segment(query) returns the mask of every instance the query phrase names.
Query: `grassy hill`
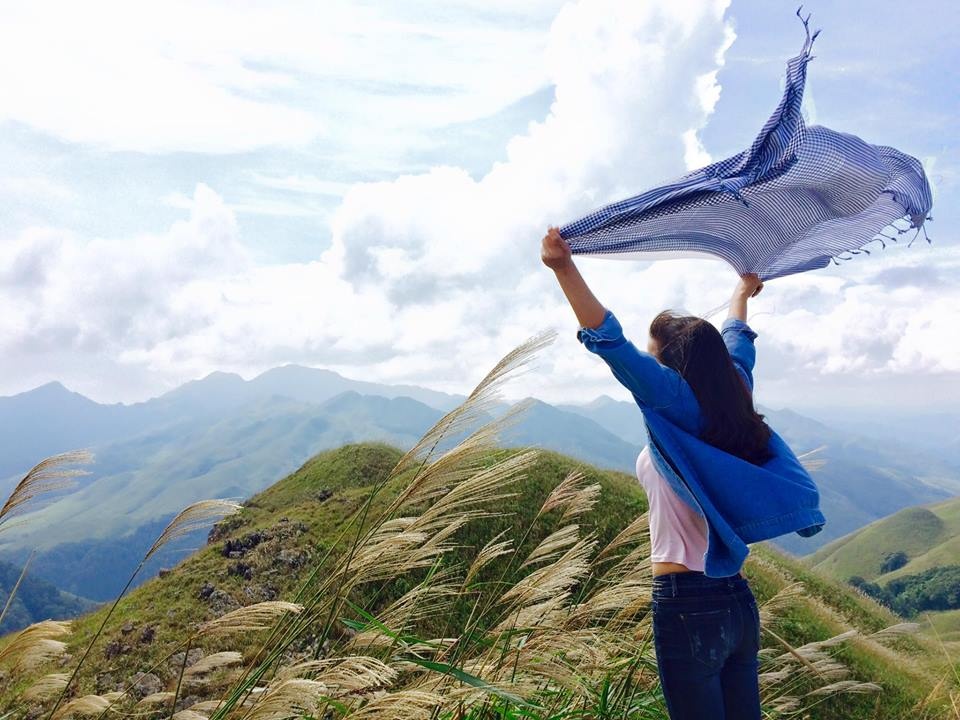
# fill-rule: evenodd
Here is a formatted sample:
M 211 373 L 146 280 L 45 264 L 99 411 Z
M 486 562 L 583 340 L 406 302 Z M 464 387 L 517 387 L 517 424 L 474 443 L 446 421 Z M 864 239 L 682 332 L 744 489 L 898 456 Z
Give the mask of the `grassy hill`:
M 815 570 L 842 580 L 857 576 L 884 584 L 894 579 L 919 573 L 932 568 L 957 564 L 960 557 L 960 497 L 932 504 L 907 508 L 856 531 L 825 546 L 805 559 Z M 900 552 L 905 553 L 907 562 L 894 569 L 883 569 L 890 556 Z
M 212 713 L 207 701 L 218 699 L 237 683 L 236 658 L 215 653 L 239 652 L 243 662 L 251 664 L 261 647 L 279 638 L 260 631 L 190 638 L 200 623 L 261 601 L 296 600 L 309 608 L 282 627 L 300 622 L 300 632 L 276 655 L 282 664 L 345 653 L 371 655 L 391 664 L 395 684 L 421 692 L 477 693 L 515 708 L 502 689 L 544 702 L 538 687 L 548 679 L 554 698 L 576 697 L 596 708 L 628 697 L 617 691 L 629 680 L 633 717 L 667 718 L 657 691 L 645 604 L 650 585 L 645 525 L 634 523 L 632 539 L 611 551 L 610 542 L 646 510 L 644 494 L 630 475 L 595 468 L 546 450 L 515 473 L 491 476 L 486 503 L 469 505 L 466 516 L 401 548 L 410 519 L 378 525 L 380 513 L 422 473 L 418 465 L 394 476 L 368 505 L 372 490 L 386 480 L 402 453 L 388 445 L 364 443 L 324 452 L 245 504 L 240 512 L 215 526 L 207 545 L 170 571 L 145 583 L 121 600 L 77 676 L 71 696 L 103 695 L 131 686 L 132 697 L 167 715 L 172 690 L 181 685 L 177 707 Z M 876 633 L 900 621 L 895 615 L 851 588 L 786 557 L 765 544 L 754 545 L 745 569 L 760 603 L 765 628 L 762 667 L 766 707 L 773 718 L 787 696 L 828 688 L 801 701 L 808 718 L 939 718 L 950 684 L 937 686 L 945 671 L 939 647 L 923 636 Z M 453 497 L 464 498 L 468 482 L 526 457 L 518 451 L 485 448 L 449 465 L 440 485 L 395 517 L 423 518 Z M 27 673 L 12 673 L 2 683 L 1 705 L 25 708 L 21 693 L 40 673 L 70 672 L 106 617 L 106 607 L 78 620 L 68 641 L 68 657 Z M 456 658 L 460 647 L 467 652 L 515 654 L 513 671 L 478 689 L 438 664 L 427 672 L 424 657 Z M 511 622 L 528 628 L 522 641 L 495 623 L 505 588 L 524 588 L 531 595 L 518 606 Z M 360 547 L 347 574 L 341 565 L 361 522 L 364 528 L 380 528 L 381 549 L 366 556 Z M 479 549 L 510 538 L 519 549 L 491 559 L 469 583 L 462 579 L 463 571 L 476 563 Z M 845 665 L 853 681 L 880 683 L 881 692 L 831 692 Z M 574 469 L 584 475 L 555 509 L 541 512 L 544 502 Z M 524 568 L 519 563 L 549 535 L 556 541 L 554 552 Z M 457 667 L 488 679 L 494 675 L 491 665 L 463 657 Z M 440 541 L 445 550 L 417 568 L 409 559 Z M 347 583 L 349 603 L 329 605 L 326 594 L 337 595 Z M 811 666 L 797 662 L 777 638 L 796 648 Z M 581 526 L 572 539 L 551 534 L 571 525 Z M 473 711 L 472 718 L 519 717 Z M 460 637 L 454 646 L 424 639 Z M 219 660 L 225 664 L 206 673 L 196 669 Z M 495 636 L 505 643 L 501 651 L 484 639 Z M 844 641 L 836 636 L 852 630 L 855 636 Z M 622 717 L 596 712 L 581 717 Z M 536 677 L 540 684 L 525 684 L 525 676 Z M 337 702 L 354 702 L 356 691 Z M 588 488 L 599 483 L 599 496 Z

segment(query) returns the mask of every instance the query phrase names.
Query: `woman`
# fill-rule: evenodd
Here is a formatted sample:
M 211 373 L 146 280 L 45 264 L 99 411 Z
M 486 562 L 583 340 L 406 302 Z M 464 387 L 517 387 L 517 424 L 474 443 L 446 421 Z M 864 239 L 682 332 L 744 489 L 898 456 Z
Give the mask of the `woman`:
M 637 458 L 636 473 L 648 496 L 653 577 L 653 628 L 660 680 L 672 720 L 755 720 L 761 717 L 758 683 L 759 617 L 756 601 L 743 572 L 727 577 L 711 577 L 704 574 L 708 529 L 705 518 L 674 492 L 652 462 L 648 444 Z M 743 275 L 732 297 L 729 317 L 721 333 L 703 319 L 660 313 L 651 324 L 648 354 L 632 348 L 635 362 L 657 367 L 635 374 L 611 365 L 618 379 L 632 392 L 642 410 L 654 409 L 715 447 L 758 466 L 769 460 L 771 431 L 752 405 L 753 331 L 746 325 L 746 302 L 764 287 L 755 274 Z M 573 262 L 569 247 L 556 228 L 550 228 L 542 241 L 541 258 L 552 269 L 585 334 L 602 330 L 622 347 L 619 323 L 591 292 Z

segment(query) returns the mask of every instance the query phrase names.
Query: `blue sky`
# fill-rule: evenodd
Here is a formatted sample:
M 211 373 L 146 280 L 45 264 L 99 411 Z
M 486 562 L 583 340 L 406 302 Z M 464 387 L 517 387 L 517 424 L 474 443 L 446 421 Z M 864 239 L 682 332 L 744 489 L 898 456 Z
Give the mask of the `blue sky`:
M 148 12 L 127 3 L 35 3 L 5 6 L 0 27 L 0 69 L 6 91 L 0 101 L 0 301 L 0 393 L 12 394 L 54 379 L 103 402 L 140 400 L 217 369 L 250 375 L 286 362 L 331 368 L 350 376 L 467 392 L 499 356 L 533 333 L 552 326 L 561 337 L 510 393 L 562 400 L 622 394 L 605 368 L 574 341 L 575 321 L 537 255 L 543 228 L 746 147 L 779 99 L 785 61 L 802 45 L 802 28 L 789 2 L 465 2 L 169 3 Z M 807 3 L 821 34 L 808 75 L 806 107 L 809 120 L 921 157 L 936 188 L 932 244 L 893 249 L 842 266 L 772 282 L 753 304 L 751 322 L 759 333 L 758 399 L 770 405 L 950 407 L 960 399 L 960 346 L 955 329 L 960 306 L 960 246 L 957 242 L 957 15 L 947 2 L 851 2 Z M 582 259 L 583 273 L 639 343 L 649 318 L 665 306 L 702 312 L 724 301 L 737 278 L 723 264 L 693 260 L 648 263 Z

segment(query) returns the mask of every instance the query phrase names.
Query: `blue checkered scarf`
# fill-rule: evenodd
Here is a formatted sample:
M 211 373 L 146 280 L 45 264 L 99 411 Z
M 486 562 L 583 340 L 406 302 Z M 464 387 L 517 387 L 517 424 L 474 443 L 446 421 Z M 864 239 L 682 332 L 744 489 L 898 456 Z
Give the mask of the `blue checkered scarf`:
M 910 245 L 921 230 L 932 205 L 931 190 L 920 161 L 891 147 L 868 144 L 858 137 L 819 126 L 806 126 L 801 115 L 801 104 L 811 48 L 820 31 L 810 34 L 808 17 L 802 18 L 807 37 L 801 52 L 787 63 L 786 87 L 779 104 L 748 150 L 690 173 L 673 182 L 601 208 L 559 228 L 574 254 L 623 257 L 636 254 L 639 259 L 709 255 L 725 259 L 740 274 L 755 273 L 765 280 L 819 268 L 870 250 L 866 246 L 877 241 L 883 245 L 914 228 Z

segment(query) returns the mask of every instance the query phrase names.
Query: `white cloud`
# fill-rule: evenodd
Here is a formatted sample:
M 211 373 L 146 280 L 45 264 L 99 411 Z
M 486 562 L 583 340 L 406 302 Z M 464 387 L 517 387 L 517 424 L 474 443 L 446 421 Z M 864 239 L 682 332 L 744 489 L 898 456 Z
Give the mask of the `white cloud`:
M 719 52 L 730 43 L 730 30 L 720 21 L 726 2 L 661 4 L 584 3 L 565 6 L 553 23 L 547 48 L 548 67 L 557 95 L 548 117 L 508 143 L 507 158 L 477 182 L 459 168 L 436 168 L 423 175 L 401 177 L 394 182 L 359 185 L 349 192 L 335 218 L 333 247 L 325 256 L 348 280 L 384 286 L 394 292 L 411 278 L 391 271 L 391 262 L 416 268 L 417 283 L 440 289 L 496 277 L 501 289 L 511 288 L 522 271 L 535 271 L 538 235 L 549 221 L 556 223 L 595 204 L 683 171 L 683 134 L 702 126 L 713 105 L 703 100 L 705 77 L 714 77 Z
M 12 120 L 64 140 L 108 149 L 156 153 L 180 151 L 230 153 L 271 146 L 301 146 L 322 135 L 343 146 L 397 148 L 369 129 L 377 125 L 407 132 L 427 119 L 435 126 L 482 117 L 543 85 L 544 76 L 539 62 L 541 35 L 535 28 L 515 29 L 517 23 L 483 20 L 480 11 L 451 4 L 444 13 L 424 13 L 416 8 L 377 8 L 343 0 L 238 3 L 177 0 L 154 5 L 105 0 L 77 4 L 43 0 L 6 6 L 0 30 L 0 120 Z
M 113 355 L 126 347 L 154 343 L 164 338 L 187 335 L 208 320 L 194 308 L 183 308 L 184 312 L 173 312 L 177 292 L 202 276 L 243 272 L 251 266 L 245 250 L 240 242 L 234 218 L 211 189 L 201 185 L 196 190 L 189 219 L 175 223 L 165 235 L 118 240 L 100 238 L 84 241 L 71 234 L 49 228 L 36 228 L 0 245 L 4 314 L 0 320 L 3 354 L 12 363 L 19 359 L 22 368 L 43 367 L 38 357 L 69 373 L 69 366 L 58 367 L 60 353 Z
M 775 294 L 765 300 L 774 310 L 751 321 L 793 361 L 782 374 L 799 371 L 810 377 L 835 374 L 874 376 L 882 385 L 882 379 L 895 374 L 960 372 L 960 341 L 952 329 L 960 312 L 960 293 L 956 282 L 960 275 L 960 249 L 950 245 L 934 248 L 923 243 L 909 248 L 893 246 L 884 251 L 821 273 L 792 276 L 769 284 Z M 930 268 L 934 266 L 949 283 L 930 282 Z

